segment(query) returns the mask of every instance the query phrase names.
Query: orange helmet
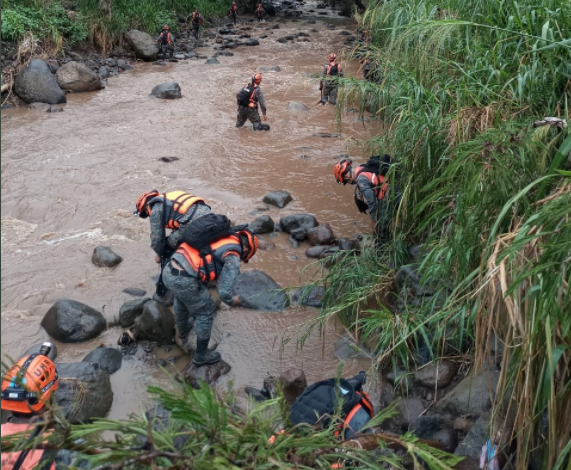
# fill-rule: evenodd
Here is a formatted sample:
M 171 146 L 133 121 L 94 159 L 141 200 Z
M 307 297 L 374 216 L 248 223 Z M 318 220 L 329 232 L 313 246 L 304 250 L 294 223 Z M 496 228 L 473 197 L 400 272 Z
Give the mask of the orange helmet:
M 337 55 L 335 53 L 331 53 L 330 55 L 329 53 L 329 61 L 331 62 L 336 60 L 337 59 Z
M 142 218 L 146 218 L 150 215 L 146 209 L 146 206 L 150 199 L 155 197 L 159 195 L 159 192 L 155 189 L 151 190 L 141 194 L 137 200 L 136 205 L 136 209 L 134 215 L 138 216 Z
M 344 183 L 345 186 L 344 175 L 351 169 L 352 159 L 342 159 L 339 163 L 335 164 L 334 169 L 334 175 L 338 184 Z
M 163 28 L 163 29 L 168 30 L 170 29 L 168 25 L 164 25 Z
M 1 409 L 26 414 L 35 414 L 42 410 L 52 394 L 58 389 L 58 377 L 55 364 L 45 355 L 41 353 L 34 354 L 21 358 L 7 373 L 2 380 L 1 393 Z M 44 343 L 45 346 L 52 343 Z
M 249 230 L 245 229 L 237 232 L 239 236 L 242 248 L 241 260 L 246 263 L 254 256 L 257 251 L 259 247 L 259 241 L 257 236 Z
M 262 75 L 259 73 L 257 73 L 253 75 L 252 79 L 252 83 L 256 84 L 260 84 L 262 79 Z

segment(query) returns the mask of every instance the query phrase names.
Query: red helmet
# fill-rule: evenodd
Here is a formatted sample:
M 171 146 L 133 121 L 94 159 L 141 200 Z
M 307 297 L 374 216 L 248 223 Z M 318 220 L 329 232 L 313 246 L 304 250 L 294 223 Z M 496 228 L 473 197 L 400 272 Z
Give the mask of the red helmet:
M 168 30 L 170 29 L 168 25 L 164 25 L 163 28 L 163 29 Z
M 255 73 L 252 78 L 252 83 L 256 84 L 260 84 L 262 80 L 262 75 L 259 73 Z
M 146 205 L 148 204 L 149 200 L 159 195 L 159 192 L 154 189 L 144 193 L 139 196 L 136 203 L 136 209 L 133 215 L 137 215 L 142 218 L 146 218 L 150 215 L 146 209 Z
M 336 60 L 337 59 L 337 55 L 335 53 L 331 53 L 330 55 L 329 53 L 329 61 L 331 62 Z
M 335 164 L 334 169 L 334 175 L 338 184 L 343 183 L 344 186 L 346 183 L 344 180 L 344 175 L 351 169 L 352 161 L 351 159 L 342 159 L 339 163 Z
M 58 389 L 58 377 L 56 367 L 52 360 L 41 353 L 34 354 L 21 358 L 7 373 L 3 379 L 1 389 L 1 409 L 26 414 L 34 414 L 40 412 L 44 407 L 53 393 Z
M 239 236 L 242 248 L 241 260 L 246 263 L 253 257 L 259 248 L 259 244 L 258 237 L 249 230 L 245 229 L 237 232 Z

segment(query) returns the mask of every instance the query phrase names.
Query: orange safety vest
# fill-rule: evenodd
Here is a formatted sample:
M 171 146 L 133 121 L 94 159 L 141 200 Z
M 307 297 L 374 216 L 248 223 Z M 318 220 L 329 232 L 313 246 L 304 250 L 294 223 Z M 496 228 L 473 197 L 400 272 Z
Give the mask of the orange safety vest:
M 20 468 L 22 470 L 31 470 L 37 467 L 41 470 L 55 470 L 55 460 L 50 461 L 46 459 L 44 463 L 42 460 L 46 451 L 40 449 L 38 450 L 31 450 L 29 451 Z M 22 424 L 6 423 L 1 425 L 1 436 L 4 437 L 12 435 L 17 433 L 21 433 L 34 428 L 35 426 L 27 424 Z M 2 452 L 1 457 L 1 470 L 12 470 L 19 457 L 22 452 L 9 452 L 11 453 Z M 42 462 L 44 464 L 39 467 L 37 466 Z
M 263 5 L 258 5 L 258 7 L 256 11 L 257 12 L 264 12 L 264 10 L 262 6 Z
M 164 34 L 166 34 L 167 42 L 166 44 L 170 44 L 171 42 L 171 36 L 169 32 L 161 32 L 160 38 L 162 39 L 164 36 Z M 163 43 L 164 45 L 164 42 Z
M 202 22 L 202 18 L 200 14 L 196 12 L 193 12 L 192 21 L 194 22 L 196 18 L 197 22 Z
M 335 76 L 339 74 L 342 70 L 340 64 L 338 64 L 334 62 L 327 65 L 326 75 L 329 77 L 330 76 L 330 72 L 333 67 L 336 67 L 336 73 L 332 76 Z
M 159 202 L 164 204 L 164 209 L 166 210 L 163 214 L 163 219 L 165 222 L 165 228 L 168 228 L 172 230 L 178 229 L 180 225 L 180 220 L 188 211 L 196 203 L 205 204 L 204 200 L 198 197 L 189 194 L 183 191 L 172 191 L 165 194 L 160 195 L 154 198 L 149 201 L 149 213 L 151 213 L 152 205 Z
M 236 5 L 232 5 L 230 10 L 232 13 L 236 13 L 237 11 L 237 7 Z
M 240 240 L 236 234 L 219 240 L 210 245 L 210 252 L 202 256 L 198 250 L 183 242 L 176 252 L 184 257 L 193 270 L 198 274 L 201 282 L 207 282 L 217 280 L 220 273 L 219 267 L 226 256 L 233 254 L 240 256 L 242 250 Z
M 258 101 L 258 97 L 256 93 L 258 91 L 259 93 L 259 87 L 255 85 L 254 84 L 254 88 L 250 96 L 250 103 L 249 107 L 254 108 L 258 107 L 257 106 Z
M 367 172 L 363 171 L 363 167 L 361 165 L 355 169 L 354 178 L 356 180 L 358 176 L 362 175 L 366 177 L 370 182 L 372 184 L 374 193 L 378 200 L 383 199 L 389 186 L 388 182 L 389 181 L 385 182 L 385 177 L 376 174 L 372 172 Z M 356 194 L 356 195 L 362 199 L 361 194 Z M 356 193 L 358 192 L 358 187 L 355 187 Z

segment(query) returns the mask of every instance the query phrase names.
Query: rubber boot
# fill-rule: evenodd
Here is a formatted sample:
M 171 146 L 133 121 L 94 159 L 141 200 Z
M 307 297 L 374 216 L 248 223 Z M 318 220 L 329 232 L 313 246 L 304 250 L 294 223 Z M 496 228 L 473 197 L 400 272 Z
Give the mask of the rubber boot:
M 201 339 L 197 341 L 197 350 L 191 362 L 197 366 L 200 366 L 217 363 L 221 358 L 221 354 L 215 351 L 210 351 L 208 348 L 209 338 L 205 339 Z
M 258 130 L 270 131 L 270 125 L 266 123 L 261 123 Z
M 262 130 L 261 125 L 263 124 L 259 123 L 254 123 L 253 126 L 253 131 L 257 131 Z

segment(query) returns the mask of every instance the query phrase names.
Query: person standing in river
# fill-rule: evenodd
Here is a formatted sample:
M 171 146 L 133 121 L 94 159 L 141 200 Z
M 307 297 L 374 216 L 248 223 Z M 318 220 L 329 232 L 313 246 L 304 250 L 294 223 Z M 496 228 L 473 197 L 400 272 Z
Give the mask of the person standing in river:
M 233 20 L 233 24 L 236 25 L 237 21 L 237 6 L 235 1 L 233 1 L 229 11 L 229 15 L 232 19 Z
M 211 296 L 207 286 L 209 282 L 216 281 L 220 300 L 230 306 L 236 306 L 240 304 L 239 296 L 232 296 L 232 286 L 239 273 L 241 261 L 248 262 L 258 249 L 258 238 L 249 230 L 239 230 L 238 232 L 211 243 L 208 250 L 200 251 L 183 242 L 173 255 L 165 268 L 163 276 L 165 285 L 174 294 L 174 303 L 173 310 L 175 317 L 177 332 L 182 348 L 186 354 L 194 353 L 192 361 L 197 367 L 218 362 L 222 356 L 208 347 L 210 341 L 216 305 Z M 197 345 L 192 344 L 195 336 Z
M 263 8 L 262 3 L 259 3 L 257 8 L 255 12 L 255 16 L 258 20 L 259 23 L 261 23 L 265 15 L 265 11 Z
M 236 128 L 242 127 L 248 119 L 253 125 L 253 131 L 264 130 L 269 130 L 270 126 L 262 122 L 258 111 L 258 107 L 261 109 L 264 121 L 267 120 L 265 99 L 260 86 L 262 80 L 262 76 L 259 72 L 253 75 L 251 83 L 247 85 L 238 92 L 237 97 L 237 102 L 238 106 Z
M 174 53 L 174 36 L 170 33 L 170 29 L 168 25 L 164 25 L 162 31 L 159 36 L 157 40 L 159 44 L 159 52 L 164 60 L 165 59 L 168 51 L 169 58 L 173 59 L 172 58 Z
M 193 11 L 192 17 L 192 21 L 193 33 L 196 39 L 200 38 L 199 37 L 199 32 L 200 26 L 204 24 L 204 22 L 201 14 L 200 13 L 198 7 L 194 13 Z
M 336 62 L 337 56 L 334 52 L 329 55 L 329 63 L 325 65 L 322 71 L 322 74 L 324 78 L 320 83 L 321 99 L 321 104 L 325 105 L 329 100 L 329 104 L 336 105 L 338 85 L 337 81 L 332 77 L 343 77 L 343 73 L 341 65 Z

